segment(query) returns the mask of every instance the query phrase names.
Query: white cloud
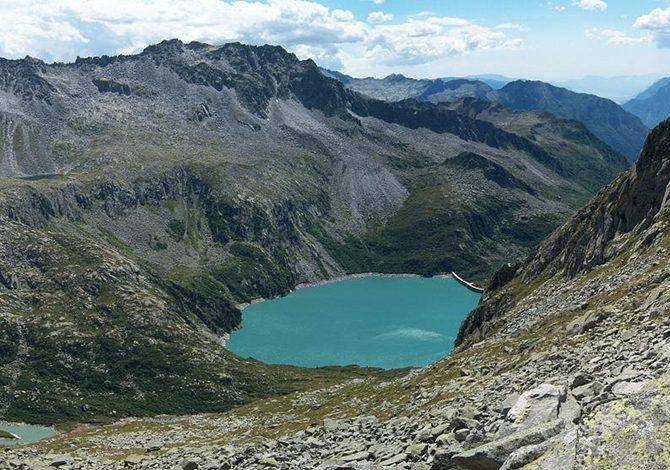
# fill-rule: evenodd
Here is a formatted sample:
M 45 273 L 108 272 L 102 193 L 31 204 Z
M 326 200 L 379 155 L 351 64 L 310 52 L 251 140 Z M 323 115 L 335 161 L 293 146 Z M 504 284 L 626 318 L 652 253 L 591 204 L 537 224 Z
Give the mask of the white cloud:
M 187 42 L 194 40 L 216 44 L 235 41 L 257 44 L 265 43 L 282 45 L 302 58 L 310 57 L 327 66 L 340 66 L 345 58 L 364 58 L 372 63 L 396 64 L 427 63 L 440 58 L 486 49 L 516 47 L 520 41 L 507 36 L 505 28 L 491 28 L 473 23 L 464 19 L 428 14 L 392 24 L 392 15 L 376 11 L 367 18 L 369 23 L 357 19 L 350 10 L 332 9 L 314 0 L 116 0 L 113 9 L 107 3 L 96 0 L 0 0 L 0 56 L 21 57 L 28 54 L 50 60 L 72 60 L 77 56 L 138 52 L 149 44 L 175 37 Z
M 670 7 L 666 8 L 667 9 L 656 8 L 649 13 L 640 17 L 635 21 L 634 26 L 636 28 L 648 31 L 659 46 L 663 48 L 670 48 Z
M 603 11 L 607 9 L 609 5 L 605 1 L 601 0 L 580 0 L 576 2 L 575 1 L 575 5 L 581 9 L 594 11 L 595 10 Z
M 391 14 L 385 13 L 381 11 L 373 11 L 375 12 L 371 12 L 368 16 L 367 19 L 369 23 L 379 23 L 388 22 L 393 20 L 393 15 Z
M 510 30 L 523 31 L 527 28 L 519 24 L 513 23 L 503 23 L 496 26 L 495 27 L 496 30 Z
M 586 36 L 590 38 L 602 39 L 611 44 L 624 45 L 631 45 L 652 42 L 652 36 L 648 34 L 640 36 L 631 36 L 621 31 L 610 29 L 605 29 L 593 28 L 586 31 Z
M 419 19 L 414 18 L 400 24 L 375 26 L 371 31 L 368 43 L 367 59 L 389 63 L 407 64 L 412 63 L 424 63 L 451 55 L 466 54 L 474 51 L 502 47 L 515 47 L 520 44 L 520 40 L 507 38 L 504 32 L 481 26 L 460 18 L 444 17 L 427 17 Z

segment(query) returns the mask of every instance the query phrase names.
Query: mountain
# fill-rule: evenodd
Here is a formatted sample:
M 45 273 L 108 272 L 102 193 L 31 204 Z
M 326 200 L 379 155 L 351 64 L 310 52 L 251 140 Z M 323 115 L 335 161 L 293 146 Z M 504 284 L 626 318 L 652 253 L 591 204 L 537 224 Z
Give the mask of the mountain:
M 670 78 L 665 78 L 656 82 L 649 88 L 630 101 L 623 105 L 624 109 L 640 118 L 648 126 L 653 127 L 670 116 Z
M 393 378 L 364 378 L 271 400 L 262 400 L 227 413 L 158 419 L 132 419 L 102 427 L 76 430 L 28 449 L 5 452 L 6 458 L 38 467 L 54 460 L 47 453 L 67 448 L 66 461 L 81 468 L 100 468 L 122 461 L 151 468 L 264 468 L 296 465 L 327 468 L 535 469 L 578 468 L 629 468 L 662 469 L 667 467 L 666 439 L 670 420 L 670 233 L 668 196 L 670 189 L 670 120 L 652 131 L 636 164 L 600 192 L 585 207 L 543 241 L 523 263 L 505 266 L 494 275 L 479 307 L 469 315 L 458 336 L 459 347 L 437 364 Z M 461 157 L 469 165 L 477 165 L 475 158 Z M 496 110 L 483 111 L 495 119 Z
M 488 85 L 480 81 L 457 78 L 449 80 L 438 79 L 434 80 L 409 78 L 399 74 L 392 74 L 382 79 L 372 78 L 355 78 L 339 72 L 322 69 L 325 74 L 340 81 L 348 88 L 373 98 L 388 101 L 400 101 L 408 99 L 436 103 L 470 97 L 489 100 L 493 100 L 495 96 L 493 89 Z
M 559 82 L 550 82 L 555 86 L 566 88 L 574 92 L 590 94 L 610 99 L 620 104 L 627 102 L 660 78 L 658 75 L 652 74 L 648 75 L 616 76 L 611 77 L 597 76 L 590 76 Z
M 129 56 L 82 58 L 71 64 L 46 64 L 33 58 L 0 61 L 0 311 L 0 415 L 7 420 L 35 422 L 83 421 L 133 415 L 219 411 L 256 399 L 350 379 L 386 377 L 382 372 L 354 368 L 312 371 L 272 367 L 233 356 L 224 347 L 226 334 L 240 325 L 239 304 L 286 293 L 297 285 L 359 272 L 409 272 L 427 275 L 455 271 L 474 279 L 488 279 L 500 265 L 525 258 L 535 245 L 626 167 L 625 159 L 576 122 L 541 113 L 497 111 L 491 103 L 469 99 L 459 107 L 409 101 L 392 103 L 368 98 L 323 75 L 313 61 L 301 61 L 280 47 L 228 44 L 219 47 L 171 39 Z
M 499 101 L 507 106 L 520 110 L 542 110 L 563 117 L 580 121 L 597 136 L 613 148 L 626 156 L 630 162 L 634 162 L 638 156 L 648 131 L 645 125 L 635 116 L 626 111 L 612 101 L 592 95 L 577 93 L 542 82 L 536 81 L 517 81 L 508 84 L 498 91 Z
M 503 87 L 507 84 L 513 81 L 518 80 L 513 78 L 497 74 L 481 74 L 479 75 L 470 75 L 464 78 L 472 80 L 480 81 L 488 85 L 494 89 L 497 90 Z M 450 81 L 452 79 L 443 79 L 446 81 Z
M 628 112 L 612 101 L 592 95 L 577 93 L 542 82 L 518 80 L 506 84 L 496 89 L 480 81 L 473 81 L 465 79 L 456 79 L 444 82 L 439 80 L 418 80 L 398 75 L 392 75 L 382 79 L 367 78 L 358 79 L 335 72 L 325 72 L 340 81 L 348 88 L 378 99 L 389 101 L 398 101 L 411 98 L 420 101 L 437 102 L 450 102 L 465 98 L 474 98 L 501 103 L 513 109 L 526 111 L 531 110 L 544 111 L 565 118 L 580 121 L 593 133 L 613 148 L 626 156 L 630 163 L 636 160 L 641 149 L 648 130 L 638 117 Z

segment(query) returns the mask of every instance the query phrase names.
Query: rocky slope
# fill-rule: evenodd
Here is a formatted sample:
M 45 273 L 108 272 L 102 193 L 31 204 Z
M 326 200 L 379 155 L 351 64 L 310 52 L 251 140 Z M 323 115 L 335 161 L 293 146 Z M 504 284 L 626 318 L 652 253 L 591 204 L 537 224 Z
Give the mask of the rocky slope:
M 646 125 L 651 127 L 655 126 L 670 116 L 669 106 L 670 98 L 670 78 L 664 78 L 653 84 L 653 85 L 633 99 L 625 103 L 623 106 L 627 111 L 639 117 Z
M 500 264 L 525 257 L 534 245 L 626 166 L 626 160 L 579 125 L 536 113 L 517 113 L 519 124 L 513 128 L 476 116 L 468 109 L 414 102 L 389 103 L 364 97 L 323 75 L 312 61 L 300 61 L 280 47 L 230 44 L 219 47 L 173 40 L 150 47 L 138 55 L 81 59 L 72 64 L 46 64 L 34 59 L 0 62 L 0 215 L 3 227 L 0 260 L 0 295 L 2 328 L 0 409 L 6 419 L 38 421 L 91 420 L 127 415 L 224 410 L 250 400 L 378 372 L 353 370 L 311 371 L 272 368 L 233 357 L 223 347 L 221 337 L 240 323 L 236 303 L 285 293 L 298 284 L 361 271 L 436 273 L 454 270 L 477 279 L 490 276 Z
M 225 414 L 149 420 L 128 420 L 106 427 L 80 429 L 29 449 L 5 452 L 7 467 L 63 462 L 63 468 L 293 468 L 349 468 L 516 469 L 667 468 L 670 343 L 670 217 L 667 196 L 670 183 L 670 121 L 653 130 L 638 163 L 601 192 L 571 220 L 552 234 L 523 264 L 498 271 L 480 306 L 463 326 L 456 351 L 436 364 L 395 379 L 358 379 L 324 389 L 254 403 Z

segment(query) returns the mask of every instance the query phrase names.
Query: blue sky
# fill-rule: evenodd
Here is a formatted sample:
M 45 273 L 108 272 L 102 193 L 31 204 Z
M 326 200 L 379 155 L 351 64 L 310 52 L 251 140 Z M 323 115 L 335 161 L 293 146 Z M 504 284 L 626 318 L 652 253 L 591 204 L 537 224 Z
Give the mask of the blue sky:
M 491 73 L 519 77 L 558 81 L 590 75 L 670 75 L 670 0 L 272 0 L 117 0 L 113 3 L 97 0 L 0 0 L 0 56 L 14 58 L 30 55 L 49 61 L 70 61 L 81 56 L 138 52 L 147 45 L 168 38 L 177 37 L 185 41 L 196 40 L 217 44 L 234 41 L 258 44 L 269 43 L 282 45 L 302 58 L 312 58 L 322 65 L 358 76 L 384 76 L 390 73 L 401 73 L 416 77 L 433 77 Z

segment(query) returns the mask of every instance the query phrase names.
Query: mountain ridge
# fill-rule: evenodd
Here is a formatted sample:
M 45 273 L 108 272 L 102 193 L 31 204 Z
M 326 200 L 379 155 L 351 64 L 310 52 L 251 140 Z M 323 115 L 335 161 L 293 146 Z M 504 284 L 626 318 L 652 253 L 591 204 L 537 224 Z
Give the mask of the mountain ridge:
M 638 118 L 611 100 L 584 93 L 578 93 L 543 82 L 527 80 L 516 80 L 508 82 L 495 90 L 482 82 L 463 79 L 455 79 L 446 82 L 440 79 L 434 80 L 419 80 L 396 75 L 380 79 L 369 78 L 359 79 L 325 70 L 325 73 L 339 80 L 350 89 L 387 101 L 399 101 L 410 98 L 430 102 L 453 101 L 464 98 L 475 98 L 500 103 L 517 110 L 538 110 L 548 112 L 560 117 L 579 121 L 606 143 L 627 157 L 630 162 L 634 162 L 640 151 L 648 130 Z
M 626 110 L 640 117 L 643 122 L 649 126 L 655 126 L 666 119 L 670 114 L 667 110 L 670 97 L 670 78 L 665 78 L 658 81 L 634 98 L 623 105 Z

